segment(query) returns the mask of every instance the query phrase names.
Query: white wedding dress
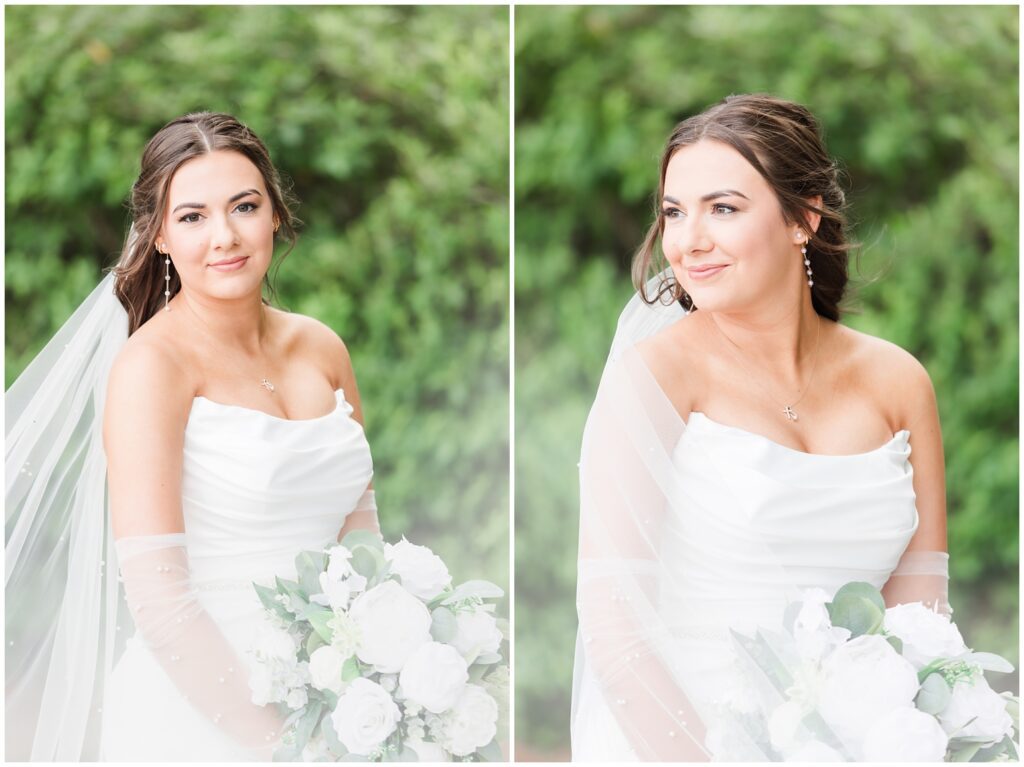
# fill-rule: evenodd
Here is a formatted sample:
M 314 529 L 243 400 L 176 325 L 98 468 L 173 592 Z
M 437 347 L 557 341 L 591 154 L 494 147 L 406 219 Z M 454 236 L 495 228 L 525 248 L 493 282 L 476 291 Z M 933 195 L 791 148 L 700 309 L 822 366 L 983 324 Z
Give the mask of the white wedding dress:
M 246 690 L 250 659 L 246 654 L 263 621 L 263 609 L 251 583 L 273 586 L 275 576 L 295 578 L 294 558 L 303 550 L 322 550 L 335 543 L 347 515 L 355 509 L 372 476 L 371 454 L 363 432 L 341 390 L 336 391 L 336 409 L 320 418 L 290 421 L 247 408 L 195 398 L 185 431 L 182 496 L 188 571 L 201 608 L 214 623 L 234 654 L 238 665 L 205 670 L 206 679 L 175 679 L 176 669 L 197 669 L 204 658 L 185 655 L 219 657 L 202 644 L 177 651 L 173 665 L 162 664 L 142 636 L 132 636 L 106 685 L 102 711 L 101 759 L 115 761 L 235 761 L 252 759 L 252 753 L 230 737 L 209 707 L 196 706 L 184 691 L 205 687 L 213 698 L 232 680 L 236 696 Z M 128 632 L 129 624 L 117 628 Z
M 897 565 L 918 524 L 907 431 L 901 431 L 876 449 L 862 454 L 832 456 L 803 453 L 744 430 L 717 423 L 700 412 L 692 412 L 670 455 L 674 477 L 666 512 L 657 533 L 658 546 L 651 607 L 665 627 L 662 658 L 694 707 L 711 719 L 722 696 L 729 694 L 734 674 L 729 628 L 752 632 L 756 626 L 779 627 L 784 604 L 796 589 L 819 587 L 831 594 L 848 581 L 866 581 L 881 589 Z M 573 761 L 635 761 L 641 758 L 619 723 L 650 716 L 652 703 L 641 699 L 646 688 L 636 684 L 632 694 L 605 690 L 584 658 L 588 636 L 582 615 L 572 727 Z M 670 741 L 647 740 L 646 758 L 689 760 L 698 757 L 680 730 L 669 736 L 680 744 L 674 753 Z M 704 758 L 713 757 L 722 744 L 706 742 Z

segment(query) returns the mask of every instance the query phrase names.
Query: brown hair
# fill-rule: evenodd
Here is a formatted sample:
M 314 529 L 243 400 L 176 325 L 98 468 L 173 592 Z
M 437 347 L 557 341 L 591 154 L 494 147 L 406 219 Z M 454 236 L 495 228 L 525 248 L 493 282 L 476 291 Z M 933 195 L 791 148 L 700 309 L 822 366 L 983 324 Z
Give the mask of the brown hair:
M 273 212 L 280 223 L 280 235 L 290 244 L 280 258 L 287 256 L 295 244 L 298 222 L 289 207 L 293 200 L 286 190 L 264 144 L 251 130 L 228 114 L 199 112 L 185 115 L 168 123 L 151 138 L 144 149 L 139 176 L 133 185 L 129 203 L 132 222 L 118 261 L 114 269 L 116 294 L 129 315 L 129 336 L 165 305 L 164 289 L 173 297 L 181 288 L 180 278 L 172 267 L 170 281 L 166 283 L 164 256 L 157 251 L 155 239 L 161 225 L 171 178 L 185 162 L 208 153 L 225 150 L 239 152 L 249 159 L 261 173 L 270 199 Z M 273 296 L 274 288 L 266 275 L 264 281 Z
M 679 148 L 705 140 L 717 140 L 734 148 L 757 170 L 775 192 L 787 224 L 803 221 L 808 211 L 821 215 L 819 227 L 811 236 L 806 250 L 813 270 L 812 304 L 818 314 L 834 321 L 839 320 L 841 303 L 847 287 L 849 253 L 856 245 L 846 241 L 845 195 L 840 185 L 838 164 L 827 155 L 818 122 L 804 106 L 766 94 L 732 95 L 677 125 L 670 136 L 662 156 L 655 219 L 633 259 L 633 281 L 645 301 L 652 304 L 668 294 L 689 310 L 695 309 L 689 296 L 672 276 L 663 278 L 652 297 L 645 285 L 652 273 L 661 273 L 666 265 L 655 263 L 664 226 L 662 204 L 665 176 L 670 159 Z M 821 195 L 821 208 L 810 205 L 806 200 Z

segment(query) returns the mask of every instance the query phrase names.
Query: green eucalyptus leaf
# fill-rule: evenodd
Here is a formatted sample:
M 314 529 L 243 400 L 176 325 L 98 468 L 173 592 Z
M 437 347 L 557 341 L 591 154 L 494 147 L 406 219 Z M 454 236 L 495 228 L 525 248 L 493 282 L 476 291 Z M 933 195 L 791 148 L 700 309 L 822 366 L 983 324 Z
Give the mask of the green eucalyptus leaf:
M 430 631 L 432 638 L 436 641 L 442 643 L 449 643 L 454 640 L 457 633 L 457 621 L 453 612 L 445 607 L 436 607 L 431 614 L 432 621 Z
M 333 725 L 333 721 L 329 715 L 321 719 L 320 731 L 329 750 L 335 757 L 340 759 L 348 753 L 347 749 L 338 737 Z
M 283 604 L 276 599 L 278 592 L 274 589 L 269 588 L 258 584 L 253 584 L 260 601 L 265 608 L 285 620 L 292 621 L 292 613 L 285 608 Z
M 309 704 L 299 720 L 294 730 L 296 739 L 295 748 L 300 753 L 304 749 L 320 719 L 323 709 L 323 703 L 318 701 Z
M 312 656 L 315 651 L 321 647 L 326 645 L 327 643 L 323 637 L 318 632 L 314 630 L 309 635 L 306 641 L 305 646 L 306 652 L 308 656 Z
M 321 638 L 326 643 L 331 643 L 332 639 L 332 633 L 327 624 L 334 616 L 332 611 L 327 609 L 321 609 L 309 615 L 308 620 L 313 629 Z
M 359 547 L 353 551 L 350 562 L 354 571 L 370 580 L 375 578 L 379 569 L 384 563 L 383 555 L 376 550 L 366 547 Z
M 353 552 L 358 548 L 364 547 L 380 551 L 382 554 L 384 549 L 384 543 L 383 538 L 379 534 L 369 530 L 356 530 L 349 533 L 342 539 L 341 544 Z
M 952 696 L 952 691 L 941 673 L 932 673 L 924 680 L 916 697 L 917 707 L 922 711 L 936 716 L 945 710 Z
M 326 570 L 326 556 L 323 552 L 305 551 L 296 556 L 295 563 L 299 583 L 305 594 L 310 595 L 321 593 L 320 581 L 320 574 Z
M 342 681 L 346 683 L 355 679 L 361 675 L 357 657 L 353 655 L 345 661 L 342 667 Z
M 827 607 L 832 624 L 850 630 L 852 638 L 863 635 L 878 633 L 882 628 L 885 612 L 884 603 L 878 590 L 866 583 L 854 582 L 843 587 Z
M 898 636 L 892 635 L 886 635 L 885 638 L 888 643 L 901 655 L 903 654 L 903 642 Z

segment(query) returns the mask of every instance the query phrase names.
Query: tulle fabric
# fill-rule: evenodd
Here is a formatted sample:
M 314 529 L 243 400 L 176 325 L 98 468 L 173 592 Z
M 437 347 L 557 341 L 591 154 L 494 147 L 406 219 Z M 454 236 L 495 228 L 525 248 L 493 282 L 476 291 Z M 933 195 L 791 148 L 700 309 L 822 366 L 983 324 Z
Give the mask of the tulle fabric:
M 113 277 L 107 275 L 9 389 L 5 397 L 5 505 L 6 757 L 10 760 L 76 760 L 96 757 L 103 690 L 115 656 L 123 650 L 125 637 L 115 629 L 120 619 L 129 618 L 117 582 L 112 533 L 107 512 L 104 452 L 101 431 L 107 377 L 114 358 L 127 339 L 127 315 L 113 293 Z
M 877 450 L 855 456 L 820 456 L 796 452 L 757 435 L 716 423 L 699 412 L 682 419 L 648 368 L 636 344 L 685 316 L 678 304 L 647 306 L 636 295 L 621 316 L 618 331 L 585 429 L 580 464 L 580 529 L 577 601 L 579 619 L 572 710 L 573 761 L 705 761 L 722 755 L 754 761 L 771 758 L 741 728 L 731 728 L 727 750 L 709 731 L 722 732 L 723 705 L 742 678 L 729 633 L 780 628 L 785 605 L 815 586 L 831 593 L 850 580 L 862 580 L 881 588 L 892 576 L 904 582 L 900 595 L 945 605 L 944 552 L 903 553 L 918 526 L 907 432 L 900 432 Z

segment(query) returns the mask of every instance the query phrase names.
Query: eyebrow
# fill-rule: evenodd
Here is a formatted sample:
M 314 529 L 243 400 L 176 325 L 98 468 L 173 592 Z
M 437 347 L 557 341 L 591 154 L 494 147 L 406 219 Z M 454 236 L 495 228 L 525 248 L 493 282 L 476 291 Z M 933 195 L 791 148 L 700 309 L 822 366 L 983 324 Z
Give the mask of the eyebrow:
M 720 190 L 703 195 L 700 199 L 701 202 L 705 202 L 722 197 L 735 196 L 750 200 L 747 196 L 736 190 Z M 678 200 L 673 197 L 667 195 L 662 199 L 676 205 L 682 204 Z
M 248 189 L 233 195 L 228 201 L 228 205 L 244 197 L 251 195 L 263 196 L 257 189 Z M 186 202 L 178 205 L 172 210 L 172 214 L 183 208 L 205 209 L 206 205 L 203 203 L 194 203 Z

